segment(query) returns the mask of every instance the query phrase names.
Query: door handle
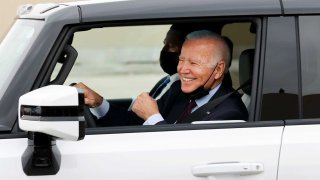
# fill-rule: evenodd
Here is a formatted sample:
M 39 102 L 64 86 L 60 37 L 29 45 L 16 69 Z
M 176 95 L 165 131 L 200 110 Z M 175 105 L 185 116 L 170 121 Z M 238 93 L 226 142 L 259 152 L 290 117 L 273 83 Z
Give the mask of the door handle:
M 256 163 L 236 162 L 222 162 L 220 163 L 210 163 L 210 164 L 194 166 L 192 170 L 193 175 L 197 177 L 207 177 L 221 175 L 249 175 L 258 174 L 264 171 L 263 166 L 261 163 Z

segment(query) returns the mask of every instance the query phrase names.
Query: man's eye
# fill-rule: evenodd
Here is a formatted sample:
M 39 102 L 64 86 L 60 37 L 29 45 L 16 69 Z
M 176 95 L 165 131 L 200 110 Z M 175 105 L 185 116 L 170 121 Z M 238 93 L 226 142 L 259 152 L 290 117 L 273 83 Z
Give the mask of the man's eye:
M 190 62 L 191 65 L 199 65 L 199 63 L 195 62 Z

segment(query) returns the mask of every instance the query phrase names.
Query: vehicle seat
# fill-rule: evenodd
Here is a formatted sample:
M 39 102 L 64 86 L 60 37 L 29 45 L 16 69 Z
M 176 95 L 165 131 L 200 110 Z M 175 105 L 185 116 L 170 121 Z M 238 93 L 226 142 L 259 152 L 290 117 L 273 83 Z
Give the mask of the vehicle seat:
M 253 65 L 255 50 L 253 49 L 246 49 L 240 54 L 239 61 L 239 82 L 241 86 L 243 84 L 250 79 L 252 79 L 253 69 Z M 244 103 L 248 111 L 249 112 L 251 97 L 251 88 L 252 86 L 250 81 L 249 85 L 246 86 L 242 88 L 244 94 L 242 96 L 242 100 Z
M 222 36 L 226 42 L 229 47 L 230 51 L 230 60 L 228 68 L 230 68 L 232 62 L 233 56 L 232 58 L 233 54 L 233 42 L 226 36 Z M 223 86 L 227 86 L 232 87 L 232 79 L 229 71 L 226 73 L 225 73 L 222 83 L 225 85 Z

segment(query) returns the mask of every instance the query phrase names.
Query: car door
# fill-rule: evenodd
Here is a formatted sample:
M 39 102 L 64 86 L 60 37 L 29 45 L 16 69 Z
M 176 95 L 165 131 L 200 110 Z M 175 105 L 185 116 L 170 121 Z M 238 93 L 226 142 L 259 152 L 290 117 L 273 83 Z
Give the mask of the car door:
M 276 179 L 281 139 L 284 125 L 282 121 L 254 122 L 252 118 L 249 122 L 241 122 L 226 121 L 222 123 L 151 126 L 100 127 L 96 128 L 88 128 L 84 140 L 75 142 L 57 139 L 56 146 L 61 155 L 61 162 L 57 174 L 43 175 L 43 171 L 39 170 L 39 176 L 29 176 L 24 173 L 21 161 L 22 155 L 27 147 L 27 138 L 10 139 L 11 146 L 4 145 L 9 140 L 1 139 L 0 143 L 4 147 L 0 157 L 9 156 L 1 167 L 7 179 L 36 179 L 42 177 L 49 179 L 65 179 L 70 176 L 79 179 L 193 179 L 205 178 L 210 179 Z M 256 59 L 254 77 L 257 78 L 259 59 Z M 252 94 L 252 99 L 251 107 L 255 107 L 255 99 L 256 90 Z M 77 60 L 81 60 L 81 46 L 73 45 L 78 50 L 79 56 Z M 66 82 L 74 80 L 71 72 Z M 254 117 L 255 111 L 250 110 L 250 118 Z M 17 173 L 8 173 L 13 167 Z M 75 69 L 81 65 L 76 63 Z M 96 75 L 96 71 L 89 71 Z M 155 29 L 160 26 L 151 26 Z M 258 83 L 253 83 L 254 88 Z M 54 82 L 57 78 L 51 78 Z M 261 39 L 260 35 L 256 38 Z M 91 68 L 89 65 L 84 67 Z
M 22 169 L 21 157 L 27 146 L 27 138 L 9 139 L 1 139 L 0 143 L 2 150 L 0 154 L 1 162 L 1 173 L 3 178 L 8 179 L 40 179 L 44 178 L 49 179 L 69 179 L 70 177 L 78 179 L 151 179 L 199 179 L 203 178 L 230 179 L 276 179 L 278 159 L 283 128 L 282 124 L 276 123 L 259 124 L 251 123 L 246 123 L 240 125 L 236 124 L 220 126 L 221 130 L 213 125 L 206 127 L 210 129 L 195 126 L 193 130 L 190 128 L 171 128 L 164 131 L 159 128 L 154 128 L 148 129 L 154 132 L 143 132 L 143 128 L 139 127 L 135 128 L 131 127 L 129 132 L 115 130 L 103 133 L 93 130 L 81 141 L 75 141 L 57 140 L 57 147 L 61 154 L 61 161 L 60 168 L 57 174 L 51 175 L 45 175 L 27 176 Z M 131 132 L 135 130 L 140 132 Z
M 197 179 L 201 178 L 232 179 L 276 179 L 278 159 L 283 128 L 282 124 L 276 123 L 272 127 L 271 123 L 265 127 L 254 124 L 246 123 L 229 125 L 221 129 L 217 128 L 203 129 L 195 126 L 193 130 L 189 128 L 173 128 L 172 130 L 160 131 L 156 131 L 160 128 L 151 128 L 152 132 L 139 132 L 87 135 L 83 141 L 76 142 L 58 141 L 57 144 L 62 155 L 62 161 L 60 170 L 52 179 L 74 176 L 78 179 L 157 179 Z
M 319 30 L 319 15 L 297 16 L 275 17 L 268 18 L 268 36 L 266 44 L 266 57 L 264 75 L 262 97 L 261 117 L 263 121 L 281 119 L 285 119 L 285 123 L 279 160 L 278 179 L 319 179 L 319 174 L 317 168 L 319 165 L 319 111 L 317 107 L 319 94 L 318 77 L 319 67 L 318 63 L 319 51 L 319 40 L 318 36 Z
M 320 31 L 320 15 L 312 15 L 310 16 L 302 16 L 296 17 L 296 20 L 299 24 L 298 28 L 299 32 L 298 38 L 300 43 L 300 55 L 298 59 L 301 64 L 301 77 L 300 81 L 301 85 L 300 94 L 301 92 L 300 101 L 300 118 L 293 120 L 287 120 L 285 130 L 281 152 L 279 166 L 279 179 L 320 179 L 320 174 L 318 170 L 320 158 L 319 154 L 320 142 L 319 116 L 320 117 L 318 106 L 319 98 L 319 56 L 319 44 L 320 40 L 318 35 Z
M 28 145 L 26 134 L 17 136 L 8 135 L 0 139 L 0 144 L 3 149 L 0 153 L 1 161 L 1 171 L 6 179 L 87 179 L 277 179 L 278 163 L 284 124 L 283 120 L 279 119 L 259 122 L 260 118 L 260 105 L 263 100 L 261 97 L 262 87 L 260 83 L 265 74 L 263 74 L 266 37 L 267 21 L 265 20 L 258 23 L 257 39 L 253 42 L 256 48 L 250 110 L 250 118 L 248 122 L 238 121 L 229 121 L 204 124 L 167 125 L 159 126 L 135 126 L 87 128 L 84 140 L 76 142 L 56 139 L 56 147 L 61 155 L 61 162 L 57 174 L 45 175 L 40 171 L 39 176 L 29 176 L 24 173 L 21 161 L 22 155 Z M 91 55 L 84 59 L 93 64 L 101 65 L 98 60 L 104 55 L 87 50 Z M 110 49 L 107 53 L 114 52 L 122 55 L 127 53 L 125 46 Z M 178 21 L 164 22 L 152 22 L 137 23 L 137 26 L 148 24 L 170 24 Z M 126 69 L 117 69 L 112 63 L 112 70 L 118 70 L 127 74 L 126 70 L 137 66 L 130 66 Z M 93 69 L 77 71 L 81 73 L 88 72 L 97 73 L 98 77 L 102 75 Z M 81 56 L 81 46 L 89 42 L 83 41 L 78 47 L 74 46 Z M 71 72 L 65 83 L 74 82 Z M 126 24 L 120 21 L 120 25 L 134 26 L 136 22 L 130 22 Z M 73 68 L 81 65 L 80 57 L 78 57 Z M 145 73 L 142 78 L 145 82 L 147 77 L 153 77 Z M 157 71 L 158 64 L 153 64 L 153 71 Z M 140 57 L 145 56 L 145 51 L 134 51 L 141 52 Z M 157 54 L 152 59 L 158 58 L 159 49 L 156 49 Z M 135 38 L 144 36 L 132 33 Z M 123 89 L 130 93 L 134 88 Z M 47 76 L 52 72 L 41 72 Z M 118 26 L 111 23 L 104 26 Z M 239 32 L 240 29 L 233 29 L 233 32 Z M 239 33 L 237 37 L 246 37 Z M 97 38 L 103 40 L 104 35 Z M 235 50 L 243 49 L 236 46 Z M 157 79 L 164 74 L 158 74 Z M 114 85 L 107 81 L 107 85 Z M 100 79 L 90 78 L 95 81 Z M 146 66 L 151 65 L 147 61 Z M 126 84 L 131 84 L 128 80 Z M 87 40 L 94 37 L 90 36 Z M 102 47 L 101 52 L 105 51 Z M 113 51 L 118 49 L 122 51 Z M 13 168 L 15 172 L 11 173 Z M 240 21 L 244 19 L 236 19 Z
M 150 126 L 105 127 L 91 128 L 87 129 L 87 134 L 84 140 L 76 142 L 57 140 L 57 146 L 61 154 L 61 164 L 59 172 L 55 175 L 48 177 L 60 179 L 78 173 L 77 179 L 197 179 L 201 178 L 214 179 L 276 179 L 281 140 L 284 125 L 283 121 L 253 122 L 252 118 L 250 122 L 239 121 L 241 122 L 226 121 L 221 123 L 206 124 Z M 96 76 L 99 69 L 89 71 L 85 68 L 93 68 L 94 64 L 99 64 L 98 68 L 105 65 L 98 61 L 101 56 L 90 60 L 90 66 L 84 66 L 82 70 L 75 70 L 89 60 L 85 54 L 82 58 L 81 53 L 86 45 L 90 44 L 90 40 L 76 39 L 83 37 L 90 37 L 95 44 L 99 44 L 92 35 L 85 35 L 83 31 L 75 33 L 72 46 L 78 51 L 79 55 L 77 59 L 79 63 L 72 71 L 65 82 L 67 84 L 77 78 L 85 78 L 81 76 L 77 76 L 77 72 L 94 73 L 84 77 L 88 79 L 99 80 Z M 108 33 L 113 32 L 132 32 L 134 41 L 136 36 L 140 37 L 139 42 L 143 45 L 143 39 L 151 39 L 144 30 L 139 31 L 139 28 L 148 29 L 148 32 L 161 32 L 155 29 L 163 28 L 163 26 L 142 26 L 137 27 L 133 26 L 106 27 Z M 121 34 L 123 40 L 119 41 L 124 48 L 115 51 L 115 48 L 111 48 L 114 54 L 119 54 L 121 58 L 117 57 L 111 58 L 126 62 L 126 52 L 131 42 L 125 42 L 130 40 L 130 34 Z M 106 62 L 112 64 L 112 69 L 103 77 L 100 72 L 97 76 L 104 80 L 106 85 L 117 86 L 113 83 L 108 84 L 116 78 L 113 71 L 119 70 L 109 57 Z M 144 48 L 134 43 L 134 47 L 140 50 L 130 52 L 130 58 L 139 62 L 139 54 L 143 54 L 145 59 L 149 53 L 143 53 Z M 116 35 L 99 34 L 103 29 L 99 28 L 99 32 L 92 30 L 103 42 L 109 41 L 113 46 L 117 46 L 116 42 L 109 40 Z M 147 80 L 147 76 L 151 77 L 147 68 L 143 70 L 140 64 L 139 75 L 144 74 L 143 79 Z M 234 35 L 234 29 L 225 28 L 222 33 Z M 120 64 L 121 70 L 129 74 L 130 67 Z M 124 91 L 133 90 L 130 85 L 134 87 L 136 83 L 128 83 L 129 88 L 119 89 Z M 251 24 L 243 23 L 246 27 L 244 31 L 249 34 L 248 28 Z M 259 59 L 256 58 L 255 68 L 259 68 Z M 110 93 L 105 92 L 111 102 L 115 98 L 110 98 Z M 103 51 L 110 52 L 108 45 Z M 251 118 L 256 114 L 255 111 L 251 111 Z M 254 77 L 257 78 L 258 69 L 256 69 Z M 258 31 L 258 40 L 262 36 Z M 164 33 L 155 37 L 164 37 Z M 238 56 L 241 52 L 236 52 L 234 56 Z M 129 78 L 119 77 L 123 81 Z M 255 99 L 256 90 L 251 99 Z M 153 47 L 148 45 L 148 52 Z M 100 89 L 109 89 L 112 87 L 105 87 Z M 235 41 L 236 47 L 241 46 Z M 90 53 L 100 54 L 91 50 Z M 255 108 L 255 102 L 250 105 Z M 234 64 L 239 64 L 235 59 Z M 135 64 L 133 62 L 124 64 Z M 237 40 L 234 36 L 232 40 Z

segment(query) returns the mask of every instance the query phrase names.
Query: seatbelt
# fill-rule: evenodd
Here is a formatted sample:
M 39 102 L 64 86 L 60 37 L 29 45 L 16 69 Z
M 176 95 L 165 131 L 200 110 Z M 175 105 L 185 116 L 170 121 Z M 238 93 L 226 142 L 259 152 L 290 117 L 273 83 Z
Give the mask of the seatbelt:
M 168 75 L 164 77 L 159 80 L 154 87 L 150 90 L 149 95 L 154 98 L 156 98 L 157 94 L 156 96 L 156 91 L 159 91 L 159 86 L 161 86 L 164 82 L 165 81 L 168 79 L 170 79 L 170 78 Z
M 211 101 L 200 107 L 192 113 L 186 118 L 186 122 L 190 123 L 194 121 L 191 120 L 199 120 L 201 117 L 201 119 L 206 116 L 207 116 L 209 111 L 221 103 L 230 96 L 235 93 L 239 90 L 250 84 L 252 81 L 252 79 L 250 78 L 240 86 L 240 87 L 233 91 L 229 93 L 219 97 L 212 101 Z

